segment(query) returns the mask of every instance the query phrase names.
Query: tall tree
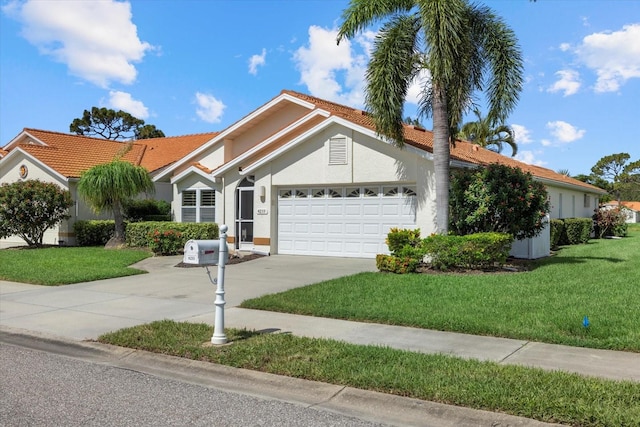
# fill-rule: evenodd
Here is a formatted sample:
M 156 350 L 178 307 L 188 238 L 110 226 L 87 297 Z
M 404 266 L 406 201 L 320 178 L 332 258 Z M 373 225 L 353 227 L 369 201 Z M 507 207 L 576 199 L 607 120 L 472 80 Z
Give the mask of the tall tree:
M 635 194 L 640 186 L 640 160 L 629 162 L 631 156 L 627 153 L 619 153 L 608 155 L 601 158 L 590 170 L 595 177 L 609 182 L 611 186 L 608 190 L 619 203 L 622 197 L 622 193 L 626 191 Z
M 78 185 L 78 190 L 80 194 L 93 209 L 97 213 L 109 211 L 113 214 L 115 223 L 115 232 L 113 238 L 107 243 L 107 247 L 119 247 L 124 244 L 125 229 L 124 224 L 123 205 L 141 192 L 152 193 L 156 190 L 147 170 L 140 166 L 136 166 L 119 158 L 109 163 L 97 165 L 84 172 L 81 176 Z
M 431 116 L 433 120 L 433 147 L 436 189 L 436 228 L 439 233 L 447 234 L 449 219 L 449 201 L 450 143 L 461 122 L 464 111 L 468 108 L 476 91 L 486 89 L 489 106 L 488 118 L 493 122 L 503 122 L 516 105 L 522 86 L 523 63 L 516 36 L 512 30 L 487 7 L 471 4 L 466 0 L 352 0 L 343 14 L 337 40 L 355 37 L 358 32 L 381 20 L 386 20 L 375 40 L 371 59 L 367 69 L 365 103 L 372 116 L 378 133 L 385 136 L 402 148 L 405 141 L 402 116 L 405 99 L 410 86 L 421 72 L 428 70 L 431 77 L 425 84 L 419 110 L 421 116 Z
M 99 136 L 106 139 L 113 140 L 126 140 L 165 137 L 164 133 L 153 125 L 145 125 L 144 120 L 135 117 L 128 113 L 121 110 L 116 111 L 112 109 L 92 107 L 91 111 L 84 110 L 82 117 L 74 119 L 70 125 L 70 131 L 79 135 L 90 136 Z
M 464 139 L 478 145 L 489 149 L 498 153 L 501 153 L 505 144 L 510 146 L 512 150 L 512 157 L 516 155 L 518 147 L 515 141 L 515 134 L 512 128 L 504 124 L 491 123 L 488 117 L 482 117 L 480 110 L 476 108 L 474 110 L 477 120 L 465 123 L 455 137 L 459 139 Z

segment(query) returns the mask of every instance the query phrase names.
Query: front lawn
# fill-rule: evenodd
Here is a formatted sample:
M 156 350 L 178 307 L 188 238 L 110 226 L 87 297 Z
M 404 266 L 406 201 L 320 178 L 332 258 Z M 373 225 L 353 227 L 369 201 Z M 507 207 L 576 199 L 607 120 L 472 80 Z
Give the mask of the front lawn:
M 532 271 L 516 273 L 482 274 L 419 274 L 399 275 L 379 273 L 362 273 L 243 302 L 241 307 L 308 315 L 416 327 L 481 335 L 487 335 L 587 347 L 640 352 L 640 227 L 632 226 L 628 237 L 618 240 L 609 239 L 591 240 L 588 244 L 564 247 L 553 256 L 536 262 Z M 589 321 L 589 327 L 582 326 L 585 315 Z
M 502 366 L 492 362 L 483 362 L 440 355 L 429 355 L 381 347 L 356 345 L 330 340 L 298 337 L 287 334 L 262 334 L 240 330 L 226 329 L 226 334 L 232 345 L 210 347 L 202 344 L 210 341 L 212 327 L 205 324 L 178 323 L 166 320 L 105 334 L 99 338 L 100 342 L 248 369 L 295 377 L 473 408 L 506 413 L 544 421 L 584 426 L 610 426 L 637 425 L 640 418 L 640 384 L 628 381 L 615 381 L 583 377 L 579 375 L 514 366 Z
M 0 280 L 28 283 L 42 285 L 60 285 L 147 273 L 144 271 L 128 267 L 152 255 L 152 252 L 136 249 L 107 250 L 102 247 L 50 247 L 35 249 L 20 248 L 0 250 Z

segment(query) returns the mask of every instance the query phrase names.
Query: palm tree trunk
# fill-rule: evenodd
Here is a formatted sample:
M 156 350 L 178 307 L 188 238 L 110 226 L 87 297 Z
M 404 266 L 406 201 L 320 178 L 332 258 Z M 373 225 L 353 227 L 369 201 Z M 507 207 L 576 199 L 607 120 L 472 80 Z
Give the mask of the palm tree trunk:
M 440 84 L 433 82 L 433 98 L 432 102 L 433 124 L 433 146 L 435 181 L 436 211 L 436 232 L 439 234 L 448 234 L 449 210 L 449 190 L 450 156 L 449 125 L 448 114 L 445 90 Z
M 123 247 L 125 244 L 125 233 L 124 218 L 122 212 L 121 203 L 117 200 L 115 200 L 112 207 L 113 211 L 114 219 L 114 234 L 112 238 L 108 241 L 105 247 L 111 249 L 117 249 Z

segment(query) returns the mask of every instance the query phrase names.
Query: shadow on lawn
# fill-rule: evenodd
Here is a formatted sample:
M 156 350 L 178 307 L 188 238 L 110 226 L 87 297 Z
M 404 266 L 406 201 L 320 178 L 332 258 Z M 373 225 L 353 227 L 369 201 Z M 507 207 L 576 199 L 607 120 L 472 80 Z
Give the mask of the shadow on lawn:
M 531 270 L 540 267 L 549 265 L 560 264 L 582 264 L 591 261 L 605 261 L 613 263 L 618 263 L 626 261 L 620 258 L 614 257 L 595 257 L 591 256 L 579 257 L 566 257 L 550 256 L 550 257 L 538 260 L 536 262 L 532 263 Z

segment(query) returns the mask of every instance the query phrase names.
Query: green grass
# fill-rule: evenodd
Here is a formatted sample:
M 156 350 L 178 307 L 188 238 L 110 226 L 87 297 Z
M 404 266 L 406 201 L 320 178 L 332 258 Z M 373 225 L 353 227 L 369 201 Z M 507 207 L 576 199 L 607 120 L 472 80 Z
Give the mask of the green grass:
M 555 422 L 584 426 L 609 426 L 640 425 L 640 384 L 627 381 L 615 381 L 584 377 L 573 374 L 462 359 L 440 355 L 428 355 L 380 347 L 356 345 L 330 340 L 297 337 L 287 334 L 261 334 L 240 330 L 227 330 L 226 334 L 232 345 L 216 347 L 202 346 L 210 340 L 212 328 L 204 324 L 178 323 L 166 320 L 122 330 L 100 336 L 99 341 L 106 343 L 282 375 L 324 382 L 479 409 L 507 413 L 548 422 Z
M 53 286 L 140 274 L 146 272 L 128 266 L 152 255 L 151 252 L 135 249 L 107 250 L 102 247 L 51 247 L 36 249 L 10 249 L 0 250 L 0 280 Z
M 345 319 L 512 338 L 579 346 L 640 352 L 640 228 L 636 225 L 631 227 L 629 237 L 619 240 L 591 240 L 588 244 L 563 247 L 556 255 L 536 262 L 532 271 L 517 273 L 483 274 L 419 274 L 399 275 L 380 273 L 363 273 L 242 302 L 241 307 L 324 317 Z M 588 329 L 582 326 L 583 316 L 588 316 L 590 323 Z

